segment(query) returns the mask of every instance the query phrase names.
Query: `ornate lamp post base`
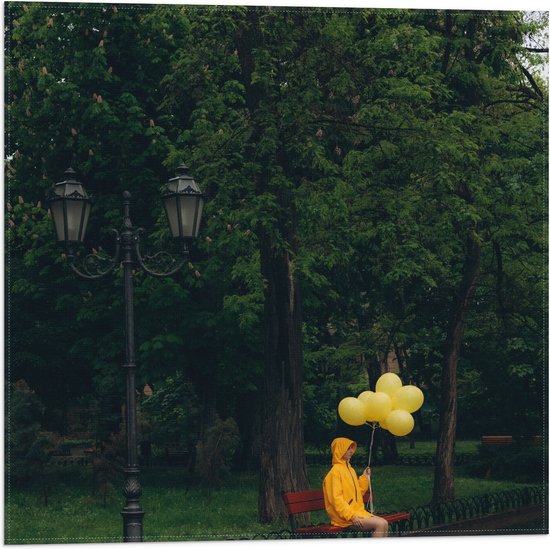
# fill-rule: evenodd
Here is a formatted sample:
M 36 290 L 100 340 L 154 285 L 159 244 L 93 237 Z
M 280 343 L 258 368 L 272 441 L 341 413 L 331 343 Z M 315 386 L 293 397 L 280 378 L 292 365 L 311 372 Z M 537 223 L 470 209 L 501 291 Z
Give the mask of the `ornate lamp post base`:
M 126 506 L 121 513 L 123 521 L 123 542 L 143 542 L 143 520 L 144 512 L 140 510 L 130 510 Z
M 126 481 L 123 491 L 127 500 L 127 504 L 121 513 L 123 521 L 123 542 L 143 542 L 143 520 L 144 512 L 140 509 L 139 498 L 141 495 L 141 487 L 137 478 L 138 470 L 132 471 L 126 469 L 125 472 L 129 475 Z
M 122 511 L 121 513 L 123 520 L 123 542 L 143 542 L 143 519 L 144 511 Z

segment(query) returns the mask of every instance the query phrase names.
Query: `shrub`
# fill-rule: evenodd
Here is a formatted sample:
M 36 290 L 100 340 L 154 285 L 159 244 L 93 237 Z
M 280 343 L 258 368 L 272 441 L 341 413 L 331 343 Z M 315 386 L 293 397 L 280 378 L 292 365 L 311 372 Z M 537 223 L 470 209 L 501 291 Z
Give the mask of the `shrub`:
M 11 393 L 11 398 L 7 429 L 8 433 L 7 441 L 9 450 L 7 453 L 6 472 L 9 478 L 9 482 L 16 486 L 29 485 L 40 491 L 43 497 L 44 505 L 48 505 L 48 500 L 56 480 L 56 471 L 47 465 L 50 459 L 50 453 L 59 448 L 61 438 L 54 434 L 41 430 L 44 407 L 34 392 L 24 380 L 19 380 L 10 387 Z
M 126 457 L 127 451 L 126 447 L 125 426 L 121 425 L 119 432 L 111 434 L 108 440 L 101 443 L 96 450 L 93 460 L 93 469 L 92 486 L 93 496 L 103 503 L 101 504 L 105 507 L 107 503 L 114 500 L 114 484 L 120 485 L 123 477 L 122 473 L 126 464 Z
M 192 385 L 180 371 L 173 376 L 169 376 L 155 387 L 155 391 L 149 396 L 143 400 L 140 410 L 140 422 L 143 434 L 142 440 L 146 440 L 160 447 L 172 444 L 191 450 L 198 438 L 198 399 Z
M 512 480 L 516 482 L 540 482 L 541 476 L 546 467 L 542 446 L 527 446 L 517 443 L 507 446 L 492 446 L 482 445 L 478 446 L 479 454 L 471 463 L 468 468 L 471 474 L 497 480 Z
M 196 472 L 200 480 L 202 486 L 208 489 L 219 486 L 220 477 L 231 469 L 232 461 L 239 443 L 239 433 L 237 425 L 233 418 L 228 418 L 226 421 L 216 418 L 213 423 L 205 432 L 203 439 L 197 443 L 196 452 Z

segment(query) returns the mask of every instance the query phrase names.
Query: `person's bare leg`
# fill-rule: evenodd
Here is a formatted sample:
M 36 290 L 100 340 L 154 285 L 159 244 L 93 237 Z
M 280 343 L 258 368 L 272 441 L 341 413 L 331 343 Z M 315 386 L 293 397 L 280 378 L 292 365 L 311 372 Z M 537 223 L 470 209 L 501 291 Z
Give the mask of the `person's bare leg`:
M 362 521 L 362 530 L 373 530 L 372 537 L 387 537 L 388 531 L 389 526 L 387 521 L 381 517 L 375 516 L 363 518 Z

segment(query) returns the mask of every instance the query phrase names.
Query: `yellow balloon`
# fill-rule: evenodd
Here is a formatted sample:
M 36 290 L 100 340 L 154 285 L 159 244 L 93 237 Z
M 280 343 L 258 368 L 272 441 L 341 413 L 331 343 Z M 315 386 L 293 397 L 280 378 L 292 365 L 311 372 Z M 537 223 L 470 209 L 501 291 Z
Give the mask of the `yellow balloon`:
M 386 418 L 387 430 L 396 436 L 404 436 L 410 433 L 414 427 L 414 420 L 411 414 L 404 410 L 398 409 L 390 412 Z
M 362 401 L 354 397 L 346 397 L 341 400 L 338 406 L 338 412 L 342 420 L 349 425 L 356 426 L 363 425 L 366 420 L 366 412 L 365 407 Z
M 363 392 L 357 397 L 360 401 L 362 401 L 365 406 L 366 412 L 366 421 L 378 421 L 372 417 L 371 416 L 371 412 L 370 407 L 368 403 L 369 399 L 375 394 L 373 391 L 367 390 Z
M 379 424 L 380 427 L 386 430 L 388 430 L 387 420 L 387 416 L 386 418 L 380 421 Z
M 392 408 L 392 402 L 390 397 L 386 393 L 382 392 L 380 393 L 376 392 L 371 395 L 365 405 L 366 411 L 366 420 L 380 422 L 389 414 Z
M 394 393 L 402 387 L 402 383 L 400 377 L 393 373 L 389 372 L 382 375 L 378 380 L 376 384 L 376 392 L 378 393 L 382 392 L 388 394 L 391 398 Z
M 365 403 L 367 402 L 370 397 L 370 396 L 374 394 L 374 392 L 369 390 L 366 390 L 359 394 L 357 398 Z
M 412 413 L 420 409 L 424 401 L 424 396 L 422 392 L 418 387 L 411 385 L 400 387 L 393 395 L 392 400 L 394 409 L 401 409 L 406 411 Z

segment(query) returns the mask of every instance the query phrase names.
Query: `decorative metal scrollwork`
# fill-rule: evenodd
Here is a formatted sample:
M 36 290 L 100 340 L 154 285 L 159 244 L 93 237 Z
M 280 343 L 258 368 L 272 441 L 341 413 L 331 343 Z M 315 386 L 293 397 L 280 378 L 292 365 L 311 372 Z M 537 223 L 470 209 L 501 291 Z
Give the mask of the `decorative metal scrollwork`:
M 110 233 L 114 236 L 116 247 L 113 257 L 104 252 L 98 252 L 96 251 L 81 258 L 74 254 L 73 250 L 69 248 L 67 255 L 71 269 L 80 276 L 87 279 L 98 279 L 103 277 L 110 273 L 117 265 L 120 253 L 120 235 L 116 229 L 110 229 Z
M 140 236 L 145 232 L 141 228 L 136 230 L 134 237 L 134 247 L 137 259 L 144 271 L 153 276 L 162 278 L 170 276 L 179 271 L 188 260 L 189 250 L 186 243 L 182 243 L 182 258 L 178 260 L 173 255 L 166 251 L 159 251 L 150 255 L 142 255 L 140 244 Z
M 535 486 L 525 488 L 456 499 L 442 504 L 421 506 L 409 510 L 410 518 L 401 527 L 402 532 L 426 529 L 435 525 L 448 524 L 464 520 L 478 518 L 483 516 L 507 511 L 531 505 L 544 503 L 546 486 Z

